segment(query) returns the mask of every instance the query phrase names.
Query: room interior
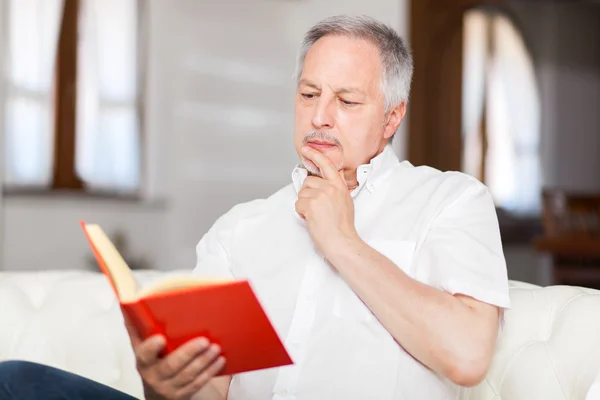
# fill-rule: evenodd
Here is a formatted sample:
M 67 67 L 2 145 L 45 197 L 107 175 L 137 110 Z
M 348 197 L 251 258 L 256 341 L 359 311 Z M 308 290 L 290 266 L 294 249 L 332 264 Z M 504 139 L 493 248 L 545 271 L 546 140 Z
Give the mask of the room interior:
M 532 393 L 563 393 L 566 399 L 584 399 L 600 367 L 600 321 L 585 316 L 600 309 L 600 245 L 600 1 L 457 0 L 331 0 L 327 2 L 272 0 L 210 2 L 194 1 L 0 0 L 0 100 L 0 146 L 3 193 L 0 199 L 0 325 L 14 328 L 0 331 L 0 359 L 31 358 L 73 370 L 133 394 L 140 393 L 117 306 L 81 232 L 79 221 L 99 223 L 110 235 L 142 282 L 195 267 L 195 245 L 218 217 L 238 203 L 266 196 L 288 183 L 296 158 L 291 135 L 296 49 L 306 28 L 332 13 L 367 14 L 393 26 L 411 44 L 416 65 L 408 112 L 393 144 L 396 154 L 414 164 L 470 173 L 488 185 L 495 199 L 509 277 L 514 283 L 515 304 L 525 306 L 513 317 L 509 338 L 499 347 L 497 361 L 484 385 L 461 394 L 463 399 L 521 399 Z M 48 336 L 38 333 L 57 317 L 63 322 Z M 574 336 L 581 346 L 566 354 Z M 60 310 L 73 307 L 70 319 Z M 94 365 L 102 357 L 104 369 Z M 552 286 L 565 285 L 559 293 Z

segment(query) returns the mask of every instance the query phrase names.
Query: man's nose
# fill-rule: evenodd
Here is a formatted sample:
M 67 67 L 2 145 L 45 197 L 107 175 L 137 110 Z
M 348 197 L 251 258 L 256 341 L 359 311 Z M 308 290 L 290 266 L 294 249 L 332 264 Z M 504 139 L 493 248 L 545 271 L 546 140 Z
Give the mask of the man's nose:
M 334 121 L 334 101 L 321 95 L 315 103 L 313 116 L 312 123 L 315 129 L 320 129 L 324 128 L 329 129 L 333 128 L 335 124 Z

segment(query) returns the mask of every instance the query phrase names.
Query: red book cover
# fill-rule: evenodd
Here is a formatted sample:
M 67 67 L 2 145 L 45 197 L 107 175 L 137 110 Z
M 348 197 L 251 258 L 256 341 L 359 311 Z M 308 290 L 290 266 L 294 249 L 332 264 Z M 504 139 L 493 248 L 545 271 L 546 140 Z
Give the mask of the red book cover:
M 261 369 L 288 365 L 293 363 L 257 298 L 248 280 L 239 280 L 197 283 L 186 287 L 179 286 L 139 296 L 129 295 L 127 300 L 122 297 L 123 285 L 116 276 L 123 276 L 124 272 L 118 272 L 117 267 L 123 269 L 124 262 L 121 258 L 112 265 L 107 259 L 118 254 L 109 242 L 105 237 L 98 238 L 99 228 L 95 225 L 93 230 L 88 230 L 90 226 L 82 222 L 82 227 L 100 268 L 107 277 L 119 300 L 121 308 L 136 328 L 143 339 L 155 334 L 162 334 L 166 339 L 166 348 L 163 355 L 167 355 L 184 343 L 196 337 L 206 337 L 210 342 L 219 344 L 226 360 L 225 367 L 218 375 L 228 375 Z M 132 276 L 131 271 L 125 272 Z

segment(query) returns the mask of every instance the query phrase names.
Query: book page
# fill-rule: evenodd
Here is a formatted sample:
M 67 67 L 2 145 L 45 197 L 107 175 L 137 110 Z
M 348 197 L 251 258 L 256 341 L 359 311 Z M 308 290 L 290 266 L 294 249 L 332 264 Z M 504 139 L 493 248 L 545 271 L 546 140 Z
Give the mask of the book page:
M 114 284 L 117 292 L 122 302 L 127 302 L 135 299 L 139 287 L 130 269 L 124 260 L 105 233 L 98 225 L 90 224 L 86 224 L 85 228 L 94 247 L 102 259 L 104 264 L 110 275 L 110 277 Z
M 230 283 L 233 281 L 232 280 L 218 279 L 208 279 L 197 276 L 171 276 L 152 283 L 140 290 L 137 297 L 138 299 L 150 295 L 194 287 L 211 286 Z

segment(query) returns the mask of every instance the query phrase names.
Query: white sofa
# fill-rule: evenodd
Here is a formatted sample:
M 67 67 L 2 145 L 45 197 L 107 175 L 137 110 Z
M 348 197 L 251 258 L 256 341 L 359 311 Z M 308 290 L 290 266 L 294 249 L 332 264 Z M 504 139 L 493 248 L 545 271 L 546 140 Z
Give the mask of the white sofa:
M 134 359 L 115 298 L 104 276 L 94 272 L 53 271 L 43 272 L 0 273 L 0 360 L 19 359 L 34 361 L 58 367 L 87 377 L 141 398 L 142 388 L 140 379 L 136 372 Z M 485 381 L 476 388 L 464 389 L 461 400 L 584 400 L 600 369 L 600 291 L 570 287 L 550 287 L 544 288 L 517 282 L 511 282 L 512 309 L 506 313 L 504 330 L 499 340 L 493 364 Z M 136 273 L 143 283 L 161 277 L 164 272 L 145 271 Z

